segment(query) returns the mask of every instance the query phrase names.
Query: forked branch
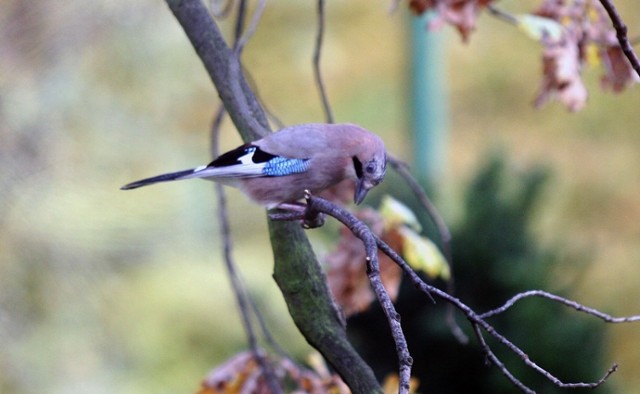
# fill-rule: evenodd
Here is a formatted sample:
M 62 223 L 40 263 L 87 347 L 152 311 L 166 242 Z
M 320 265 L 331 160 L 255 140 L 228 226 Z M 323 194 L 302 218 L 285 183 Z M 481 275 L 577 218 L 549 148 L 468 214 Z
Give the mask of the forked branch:
M 277 217 L 289 220 L 311 218 L 319 214 L 325 214 L 339 221 L 352 231 L 355 236 L 362 240 L 367 252 L 367 272 L 372 286 L 386 316 L 395 342 L 399 361 L 400 393 L 407 393 L 412 361 L 402 331 L 399 316 L 392 305 L 380 279 L 377 256 L 372 243 L 401 267 L 414 286 L 426 295 L 442 300 L 452 305 L 468 319 L 480 346 L 489 361 L 496 366 L 502 374 L 524 393 L 535 393 L 510 372 L 508 368 L 493 351 L 484 336 L 488 334 L 519 357 L 523 363 L 536 371 L 557 386 L 563 388 L 594 388 L 604 383 L 617 368 L 616 364 L 612 365 L 601 378 L 593 382 L 585 382 L 565 383 L 529 358 L 525 352 L 497 331 L 486 319 L 506 311 L 518 301 L 527 297 L 538 296 L 573 308 L 577 310 L 599 318 L 606 322 L 620 323 L 640 321 L 640 315 L 617 318 L 562 297 L 538 290 L 519 293 L 502 306 L 485 313 L 478 313 L 459 299 L 442 290 L 423 281 L 404 259 L 374 234 L 365 224 L 343 208 L 321 198 L 308 195 L 306 212 Z

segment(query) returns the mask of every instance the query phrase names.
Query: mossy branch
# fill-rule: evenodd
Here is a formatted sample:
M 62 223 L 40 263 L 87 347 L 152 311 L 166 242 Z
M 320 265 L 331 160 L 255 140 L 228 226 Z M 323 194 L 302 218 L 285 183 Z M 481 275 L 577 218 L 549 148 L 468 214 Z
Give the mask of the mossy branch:
M 275 263 L 273 276 L 280 287 L 294 322 L 311 345 L 321 352 L 349 386 L 354 393 L 382 392 L 381 388 L 369 366 L 364 362 L 347 340 L 345 329 L 335 308 L 320 266 L 301 226 L 297 223 L 268 221 Z M 249 142 L 267 134 L 269 127 L 265 112 L 245 79 L 240 62 L 235 53 L 226 43 L 218 27 L 201 0 L 165 0 L 183 28 L 211 78 L 226 109 L 244 141 Z

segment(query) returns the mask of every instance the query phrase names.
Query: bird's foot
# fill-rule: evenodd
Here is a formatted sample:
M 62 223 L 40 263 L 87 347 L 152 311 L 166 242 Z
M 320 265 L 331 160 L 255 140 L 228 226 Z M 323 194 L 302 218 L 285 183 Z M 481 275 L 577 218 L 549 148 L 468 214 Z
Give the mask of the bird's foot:
M 271 220 L 286 221 L 299 220 L 302 222 L 302 226 L 306 229 L 318 228 L 324 225 L 327 216 L 324 213 L 311 209 L 308 204 L 300 203 L 281 203 L 274 208 L 284 212 L 275 212 L 269 213 L 269 217 Z

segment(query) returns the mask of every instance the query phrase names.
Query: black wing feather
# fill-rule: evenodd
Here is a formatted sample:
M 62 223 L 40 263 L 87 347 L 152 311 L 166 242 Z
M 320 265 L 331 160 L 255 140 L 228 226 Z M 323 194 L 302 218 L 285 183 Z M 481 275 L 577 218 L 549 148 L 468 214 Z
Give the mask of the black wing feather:
M 246 144 L 223 154 L 207 165 L 207 167 L 223 167 L 237 165 L 241 164 L 240 159 L 252 150 L 254 150 L 252 157 L 252 161 L 257 164 L 258 163 L 266 162 L 277 156 L 265 152 L 255 145 Z

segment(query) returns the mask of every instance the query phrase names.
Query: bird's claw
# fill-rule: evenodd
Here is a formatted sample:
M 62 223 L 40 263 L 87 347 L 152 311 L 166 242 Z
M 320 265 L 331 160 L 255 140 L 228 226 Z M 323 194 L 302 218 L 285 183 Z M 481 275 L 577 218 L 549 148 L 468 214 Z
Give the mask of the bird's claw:
M 299 203 L 285 203 L 279 204 L 276 208 L 286 212 L 275 212 L 269 214 L 269 218 L 272 220 L 284 221 L 301 220 L 302 227 L 306 229 L 311 229 L 320 227 L 324 225 L 327 216 L 323 213 L 312 209 L 309 203 L 311 193 L 306 189 L 304 197 L 307 200 L 307 204 Z

